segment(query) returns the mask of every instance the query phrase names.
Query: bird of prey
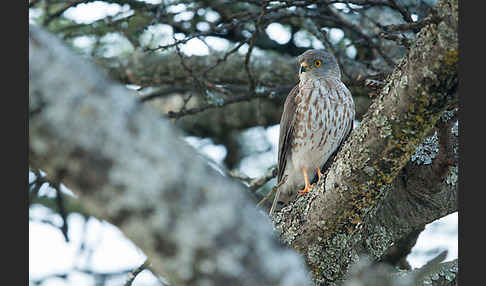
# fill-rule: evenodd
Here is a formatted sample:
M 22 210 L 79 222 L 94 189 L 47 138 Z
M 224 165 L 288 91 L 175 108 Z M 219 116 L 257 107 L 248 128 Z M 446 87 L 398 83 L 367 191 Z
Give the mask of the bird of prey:
M 299 194 L 305 194 L 312 189 L 311 183 L 316 175 L 320 178 L 325 164 L 338 149 L 352 129 L 355 112 L 354 102 L 351 93 L 341 80 L 341 72 L 338 64 L 334 56 L 323 50 L 311 49 L 298 56 L 299 67 L 299 82 L 291 91 L 286 99 L 280 123 L 278 154 L 278 189 L 270 213 L 272 213 L 276 204 L 285 205 Z

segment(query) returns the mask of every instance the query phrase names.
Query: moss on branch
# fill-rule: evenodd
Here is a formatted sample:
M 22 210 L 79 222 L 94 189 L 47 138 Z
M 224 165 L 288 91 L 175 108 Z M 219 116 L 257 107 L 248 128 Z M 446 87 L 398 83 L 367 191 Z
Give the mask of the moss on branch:
M 387 83 L 370 107 L 359 127 L 355 129 L 337 156 L 324 181 L 318 182 L 317 190 L 300 199 L 277 215 L 276 224 L 281 233 L 282 239 L 301 252 L 306 258 L 310 268 L 314 269 L 315 279 L 318 283 L 329 283 L 342 279 L 349 266 L 358 259 L 358 251 L 363 251 L 365 225 L 372 221 L 376 211 L 393 189 L 391 184 L 402 169 L 407 164 L 416 148 L 434 126 L 444 111 L 454 106 L 457 101 L 458 73 L 457 66 L 457 9 L 451 8 L 449 1 L 440 1 L 437 6 L 442 21 L 425 26 L 411 47 L 408 55 L 404 58 L 387 79 Z M 392 232 L 378 225 L 374 230 L 382 242 L 381 244 L 367 244 L 375 248 L 367 250 L 378 259 L 392 245 L 394 238 Z

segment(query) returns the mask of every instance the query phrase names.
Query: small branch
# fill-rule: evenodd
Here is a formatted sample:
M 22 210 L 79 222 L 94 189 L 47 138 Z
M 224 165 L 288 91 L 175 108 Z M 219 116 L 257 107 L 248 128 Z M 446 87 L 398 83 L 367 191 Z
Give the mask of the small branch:
M 254 192 L 257 190 L 269 181 L 277 176 L 277 173 L 278 169 L 276 165 L 268 169 L 261 177 L 257 178 L 254 179 L 249 182 L 249 185 L 250 191 Z
M 67 215 L 64 199 L 64 197 L 61 191 L 60 190 L 60 184 L 61 183 L 58 182 L 54 183 L 49 183 L 51 187 L 55 189 L 56 191 L 56 203 L 58 210 L 63 222 L 60 228 L 61 231 L 64 237 L 66 242 L 69 242 L 68 230 Z
M 184 44 L 191 40 L 200 36 L 204 35 L 204 33 L 199 33 L 192 35 L 180 40 L 178 40 L 173 43 L 165 45 L 160 45 L 156 48 L 151 48 L 147 47 L 143 50 L 153 52 L 159 50 L 165 50 L 174 47 L 176 47 L 181 44 Z
M 67 10 L 70 8 L 82 3 L 85 3 L 93 1 L 94 0 L 78 0 L 68 3 L 66 3 L 65 6 L 54 13 L 47 16 L 44 21 L 42 25 L 46 26 L 53 20 L 61 15 Z
M 246 54 L 244 63 L 246 72 L 248 77 L 249 85 L 249 91 L 253 93 L 254 91 L 255 93 L 255 86 L 256 86 L 254 78 L 250 70 L 250 58 L 255 44 L 256 38 L 259 32 L 261 32 L 261 26 L 264 15 L 265 16 L 266 12 L 266 8 L 268 4 L 269 1 L 264 1 L 262 5 L 262 10 L 255 24 L 255 29 L 250 39 L 249 48 Z
M 160 89 L 150 93 L 143 96 L 138 100 L 141 102 L 146 102 L 154 99 L 163 97 L 172 94 L 178 93 L 182 94 L 191 91 L 190 87 L 184 86 L 170 86 L 170 87 L 162 89 Z
M 366 79 L 364 82 L 365 86 L 366 86 L 374 90 L 379 90 L 385 86 L 386 82 L 378 80 L 370 79 Z
M 204 75 L 207 75 L 210 71 L 217 67 L 217 66 L 223 62 L 225 62 L 230 55 L 238 51 L 239 48 L 245 44 L 248 43 L 249 39 L 248 39 L 244 41 L 243 41 L 238 44 L 232 49 L 226 53 L 225 54 L 223 57 L 224 58 L 218 58 L 218 59 L 215 64 L 209 67 L 201 73 Z
M 154 271 L 168 279 L 172 285 L 196 285 L 209 282 L 224 285 L 278 285 L 291 281 L 298 281 L 300 285 L 310 285 L 305 266 L 297 254 L 279 244 L 272 230 L 272 226 L 254 206 L 253 202 L 243 187 L 214 170 L 191 148 L 185 143 L 180 132 L 167 120 L 162 120 L 148 107 L 139 105 L 134 95 L 123 86 L 115 84 L 94 64 L 75 54 L 55 37 L 34 26 L 30 26 L 29 37 L 29 103 L 42 98 L 47 104 L 49 112 L 41 112 L 29 126 L 30 143 L 29 162 L 33 167 L 40 168 L 53 177 L 61 170 L 66 170 L 62 183 L 79 194 L 83 202 L 95 215 L 115 225 L 142 250 L 152 264 Z M 234 262 L 238 272 L 207 271 L 201 264 L 217 267 L 223 259 Z M 62 92 L 49 90 L 53 83 L 65 87 Z M 234 242 L 238 242 L 239 254 L 233 251 L 235 246 Z M 82 90 L 93 90 L 87 98 Z M 263 266 L 272 264 L 272 272 Z M 160 210 L 166 214 L 161 222 Z M 259 249 L 265 249 L 265 255 L 260 255 Z M 109 115 L 108 121 L 98 118 Z M 79 104 L 64 104 L 75 101 Z M 118 128 L 120 123 L 127 128 Z M 141 220 L 145 226 L 139 228 Z M 180 235 L 188 234 L 182 240 Z M 136 161 L 136 165 L 126 163 Z
M 398 35 L 384 32 L 382 32 L 378 34 L 379 37 L 384 39 L 391 40 L 402 46 L 403 46 L 408 50 L 410 47 L 410 40 L 403 34 Z
M 93 276 L 94 279 L 99 282 L 101 281 L 105 281 L 114 277 L 124 275 L 131 270 L 124 270 L 113 272 L 98 272 L 88 269 L 83 269 L 75 267 L 70 269 L 63 273 L 56 273 L 50 274 L 38 279 L 30 280 L 31 283 L 35 285 L 42 285 L 48 280 L 56 278 L 67 279 L 73 272 L 77 272 Z M 105 285 L 103 283 L 95 285 Z
M 30 218 L 29 216 L 29 222 L 41 223 L 44 224 L 54 227 L 55 229 L 59 229 L 60 227 L 52 220 L 48 219 L 44 219 Z
M 398 11 L 402 16 L 406 22 L 411 23 L 413 22 L 413 20 L 409 12 L 405 9 L 397 4 L 395 0 L 388 0 L 389 4 L 390 2 L 390 7 L 391 7 Z
M 278 170 L 276 165 L 274 165 L 266 170 L 266 171 L 262 176 L 255 178 L 251 178 L 240 172 L 236 171 L 229 171 L 228 174 L 230 177 L 246 182 L 248 185 L 248 187 L 251 192 L 255 192 L 257 190 L 265 184 L 272 179 L 277 176 L 277 172 Z
M 344 70 L 345 64 L 344 66 L 342 62 L 340 56 L 333 47 L 333 46 L 330 42 L 327 37 L 327 33 L 324 29 L 320 29 L 320 39 L 321 37 L 323 43 L 327 50 L 329 52 L 335 57 L 342 72 L 346 77 L 350 78 L 352 77 L 348 74 L 347 74 L 345 68 Z
M 377 44 L 373 42 L 372 38 L 365 33 L 363 32 L 361 27 L 345 18 L 340 12 L 333 7 L 328 5 L 328 9 L 342 24 L 356 33 L 367 42 L 367 44 L 377 52 L 385 61 L 390 67 L 395 67 L 395 62 L 388 56 L 387 56 Z
M 249 94 L 223 99 L 222 102 L 206 104 L 202 106 L 176 112 L 169 111 L 167 115 L 168 118 L 173 118 L 177 119 L 187 115 L 193 115 L 204 111 L 210 109 L 215 108 L 219 108 L 227 105 L 245 101 L 248 101 L 259 98 L 263 98 L 271 96 L 275 92 L 280 88 L 276 88 L 265 92 L 259 93 Z
M 125 282 L 124 286 L 131 286 L 133 282 L 139 273 L 141 273 L 141 272 L 149 267 L 150 263 L 147 258 L 147 260 L 144 263 L 137 268 L 132 271 L 129 272 L 128 275 L 127 281 Z
M 392 24 L 381 27 L 386 31 L 384 32 L 399 31 L 405 31 L 412 30 L 416 32 L 426 26 L 433 23 L 438 24 L 441 20 L 440 16 L 435 15 L 431 15 L 433 16 L 424 19 L 420 21 L 408 23 L 406 24 Z
M 45 176 L 42 176 L 39 170 L 35 170 L 33 171 L 36 177 L 36 178 L 33 182 L 29 184 L 29 206 L 30 206 L 37 196 L 40 189 L 43 185 L 44 183 L 48 183 L 48 181 Z

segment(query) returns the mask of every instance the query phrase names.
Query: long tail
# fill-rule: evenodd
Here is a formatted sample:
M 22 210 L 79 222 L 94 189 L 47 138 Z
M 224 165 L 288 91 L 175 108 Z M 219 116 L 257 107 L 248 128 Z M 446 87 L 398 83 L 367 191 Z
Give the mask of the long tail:
M 287 179 L 287 175 L 285 175 L 281 181 L 274 187 L 277 188 L 277 189 L 272 205 L 269 212 L 269 216 L 272 216 L 274 209 L 278 201 L 279 196 L 281 191 L 281 186 Z

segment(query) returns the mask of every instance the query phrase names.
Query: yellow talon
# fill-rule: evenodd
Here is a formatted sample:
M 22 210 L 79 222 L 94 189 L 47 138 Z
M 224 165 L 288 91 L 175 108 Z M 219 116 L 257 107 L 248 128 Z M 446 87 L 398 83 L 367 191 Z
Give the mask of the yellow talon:
M 305 194 L 309 192 L 312 188 L 312 187 L 309 183 L 307 172 L 306 168 L 303 168 L 301 169 L 304 176 L 305 183 L 305 187 L 304 189 L 299 191 L 299 194 Z

